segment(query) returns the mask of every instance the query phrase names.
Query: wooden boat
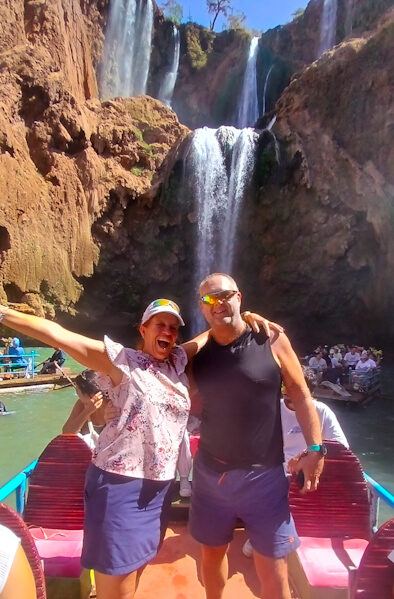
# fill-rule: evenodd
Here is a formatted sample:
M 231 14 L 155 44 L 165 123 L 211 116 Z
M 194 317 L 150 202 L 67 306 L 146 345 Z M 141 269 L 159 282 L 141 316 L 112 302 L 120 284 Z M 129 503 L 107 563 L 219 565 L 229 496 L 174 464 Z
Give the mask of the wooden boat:
M 375 370 L 370 373 L 364 373 L 356 371 L 352 371 L 348 377 L 348 380 L 341 385 L 325 381 L 320 382 L 318 386 L 313 389 L 313 394 L 316 399 L 326 401 L 337 401 L 353 404 L 364 404 L 380 394 L 380 367 Z
M 36 392 L 63 388 L 68 386 L 71 384 L 69 378 L 72 382 L 76 378 L 77 374 L 73 373 L 68 369 L 64 369 L 64 374 L 60 373 L 50 374 L 36 374 L 29 378 L 16 376 L 15 373 L 0 373 L 0 394 L 4 393 L 21 392 L 30 391 L 28 392 L 38 391 Z
M 81 439 L 74 435 L 61 435 L 53 440 L 44 451 L 40 458 L 0 489 L 0 502 L 16 490 L 17 508 L 20 513 L 24 512 L 25 519 L 42 561 L 47 581 L 47 599 L 86 599 L 95 597 L 88 571 L 81 571 L 79 560 L 82 538 L 84 473 L 92 457 Z M 361 467 L 350 451 L 332 442 L 332 464 L 326 464 L 325 486 L 311 495 L 307 506 L 303 506 L 304 501 L 294 483 L 290 493 L 290 504 L 294 516 L 306 536 L 310 533 L 312 515 L 320 527 L 322 506 L 331 520 L 323 522 L 333 536 L 348 531 L 348 517 L 356 528 L 356 540 L 362 548 L 360 555 L 369 547 L 369 529 L 376 521 L 377 502 L 366 499 L 367 485 L 374 497 L 379 497 L 394 508 L 394 497 L 374 481 L 362 473 Z M 135 599 L 171 599 L 205 599 L 205 593 L 198 566 L 200 559 L 200 546 L 190 535 L 187 528 L 189 500 L 180 498 L 176 493 L 172 506 L 170 524 L 162 547 L 157 556 L 145 569 Z M 260 586 L 252 560 L 243 555 L 242 546 L 248 535 L 240 525 L 234 531 L 234 538 L 229 551 L 229 576 L 224 593 L 224 599 L 256 599 L 260 596 Z M 299 567 L 296 562 L 289 571 L 293 599 L 349 599 L 347 585 L 342 588 L 318 588 L 312 595 L 303 578 L 298 576 Z M 324 569 L 324 561 L 319 557 L 322 550 L 333 554 L 332 547 L 326 548 L 322 539 L 316 548 L 316 566 Z M 48 551 L 45 556 L 42 545 L 55 543 L 63 550 L 57 555 Z M 26 479 L 31 474 L 27 503 L 24 502 Z M 66 563 L 68 559 L 69 568 L 77 566 L 77 573 L 65 575 Z M 394 548 L 394 535 L 388 539 L 387 553 Z M 340 471 L 343 480 L 338 481 L 338 459 L 342 459 Z M 360 493 L 366 497 L 360 515 Z M 50 569 L 62 567 L 62 572 L 55 576 Z M 367 597 L 386 599 L 386 594 Z M 382 578 L 383 569 L 379 567 L 378 580 Z M 357 472 L 351 478 L 349 469 L 354 472 L 354 462 Z M 368 529 L 363 537 L 361 525 Z M 66 543 L 72 548 L 67 554 Z M 351 512 L 344 512 L 347 504 Z M 339 529 L 335 534 L 331 527 Z M 55 496 L 58 501 L 49 500 Z M 373 580 L 376 586 L 376 572 Z M 332 502 L 333 492 L 336 499 Z M 355 492 L 358 499 L 354 501 Z

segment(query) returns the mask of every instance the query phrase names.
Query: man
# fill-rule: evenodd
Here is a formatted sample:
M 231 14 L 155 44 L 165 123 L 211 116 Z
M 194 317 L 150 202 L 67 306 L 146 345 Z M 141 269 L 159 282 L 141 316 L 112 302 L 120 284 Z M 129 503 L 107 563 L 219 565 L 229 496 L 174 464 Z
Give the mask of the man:
M 282 465 L 284 459 L 280 412 L 281 383 L 283 379 L 292 401 L 308 447 L 306 454 L 294 466 L 294 471 L 304 470 L 304 492 L 315 490 L 323 465 L 320 424 L 297 358 L 286 336 L 282 333 L 254 333 L 243 321 L 240 314 L 241 294 L 234 280 L 228 275 L 217 273 L 207 276 L 200 285 L 201 309 L 211 328 L 211 334 L 206 344 L 195 357 L 192 364 L 192 375 L 202 401 L 201 441 L 194 465 L 193 488 L 190 518 L 191 533 L 202 545 L 202 571 L 207 599 L 222 599 L 228 574 L 227 551 L 237 517 L 242 519 L 252 541 L 256 568 L 262 587 L 262 596 L 271 599 L 291 599 L 287 576 L 286 555 L 298 547 L 299 542 L 288 507 L 288 484 Z
M 62 366 L 66 360 L 65 353 L 59 348 L 54 348 L 55 350 L 51 357 L 44 361 L 42 368 L 39 374 L 54 374 L 57 370 L 57 366 Z
M 360 359 L 360 353 L 358 352 L 358 348 L 355 346 L 351 346 L 350 351 L 347 352 L 344 357 L 345 362 L 345 366 L 347 366 L 350 370 L 354 370 L 356 366 L 356 365 Z
M 293 403 L 285 391 L 281 402 L 281 416 L 285 464 L 286 469 L 290 471 L 289 460 L 296 458 L 305 449 L 306 443 L 299 424 L 297 420 Z M 315 405 L 319 418 L 323 440 L 337 441 L 349 449 L 349 444 L 335 414 L 327 405 L 322 402 L 315 400 Z M 313 397 L 313 390 L 318 383 L 317 376 L 311 368 L 304 367 L 303 371 L 306 382 Z M 246 557 L 253 557 L 253 548 L 248 538 L 243 547 L 242 550 Z

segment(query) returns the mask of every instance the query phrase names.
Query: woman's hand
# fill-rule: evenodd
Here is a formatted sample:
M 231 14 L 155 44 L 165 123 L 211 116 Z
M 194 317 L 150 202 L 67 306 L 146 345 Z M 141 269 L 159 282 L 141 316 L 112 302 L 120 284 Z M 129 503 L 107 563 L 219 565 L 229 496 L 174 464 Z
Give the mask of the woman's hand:
M 80 399 L 84 406 L 84 412 L 89 415 L 93 414 L 96 411 L 102 406 L 103 402 L 103 395 L 101 390 L 94 395 L 90 397 L 89 395 L 85 394 L 81 394 Z
M 246 311 L 241 314 L 244 321 L 251 326 L 252 330 L 258 333 L 261 326 L 269 338 L 271 330 L 279 333 L 283 333 L 285 329 L 276 323 L 270 321 L 258 314 L 252 312 Z
M 111 421 L 120 417 L 121 413 L 121 409 L 113 405 L 112 401 L 109 401 L 105 407 L 104 412 L 104 419 L 106 424 L 110 423 Z

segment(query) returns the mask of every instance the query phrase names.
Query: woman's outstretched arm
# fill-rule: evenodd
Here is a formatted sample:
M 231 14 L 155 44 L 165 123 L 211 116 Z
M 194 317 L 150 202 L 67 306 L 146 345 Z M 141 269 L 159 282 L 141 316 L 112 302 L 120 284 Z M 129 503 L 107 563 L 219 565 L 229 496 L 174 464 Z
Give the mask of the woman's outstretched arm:
M 54 347 L 58 347 L 62 349 L 73 358 L 80 363 L 90 369 L 102 372 L 109 375 L 115 385 L 119 384 L 122 378 L 122 374 L 120 370 L 114 366 L 106 354 L 104 342 L 90 338 L 68 330 L 56 323 L 36 316 L 24 314 L 4 306 L 0 306 L 0 322 L 5 325 L 19 332 L 29 336 Z

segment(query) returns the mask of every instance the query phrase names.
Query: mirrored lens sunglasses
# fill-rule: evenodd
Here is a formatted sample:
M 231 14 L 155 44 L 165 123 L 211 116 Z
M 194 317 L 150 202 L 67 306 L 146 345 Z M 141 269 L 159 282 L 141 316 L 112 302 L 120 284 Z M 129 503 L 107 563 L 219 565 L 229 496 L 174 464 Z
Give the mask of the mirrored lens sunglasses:
M 227 290 L 223 291 L 214 292 L 209 294 L 206 294 L 200 298 L 202 303 L 213 306 L 218 304 L 220 300 L 221 301 L 229 301 L 234 295 L 239 292 L 236 290 Z
M 164 299 L 158 299 L 153 302 L 152 303 L 152 308 L 155 308 L 161 306 L 169 306 L 175 310 L 179 315 L 180 313 L 180 309 L 178 305 L 174 302 L 172 300 Z

